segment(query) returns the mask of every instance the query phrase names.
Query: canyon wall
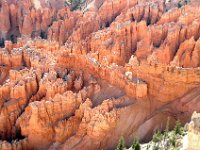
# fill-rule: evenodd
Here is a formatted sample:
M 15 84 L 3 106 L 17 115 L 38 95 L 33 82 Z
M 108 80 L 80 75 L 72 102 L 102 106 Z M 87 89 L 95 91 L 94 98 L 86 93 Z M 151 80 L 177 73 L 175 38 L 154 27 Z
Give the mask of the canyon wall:
M 138 138 L 141 142 L 150 140 L 154 132 L 158 130 L 164 130 L 169 119 L 169 127 L 173 128 L 178 119 L 184 124 L 189 121 L 191 116 L 194 111 L 200 112 L 200 11 L 199 2 L 194 0 L 180 7 L 176 0 L 169 2 L 157 0 L 135 0 L 131 1 L 117 0 L 95 0 L 87 1 L 87 5 L 83 9 L 71 11 L 69 7 L 63 5 L 64 1 L 59 2 L 52 0 L 47 3 L 41 0 L 5 1 L 0 1 L 0 41 L 1 45 L 0 54 L 0 149 L 7 150 L 36 149 L 67 149 L 72 150 L 114 149 L 120 137 L 124 137 L 129 147 L 132 143 L 133 138 Z M 195 146 L 191 141 L 191 147 Z

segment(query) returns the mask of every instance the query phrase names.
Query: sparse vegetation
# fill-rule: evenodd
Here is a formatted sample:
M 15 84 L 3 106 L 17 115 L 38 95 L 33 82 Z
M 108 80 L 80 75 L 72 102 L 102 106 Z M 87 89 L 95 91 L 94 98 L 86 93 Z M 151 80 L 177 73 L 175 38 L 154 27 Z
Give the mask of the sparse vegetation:
M 134 139 L 131 147 L 132 149 L 133 150 L 141 150 L 141 147 L 138 139 Z
M 181 124 L 180 120 L 177 120 L 174 130 L 175 134 L 178 135 L 183 135 L 184 131 L 182 127 L 181 128 Z
M 0 39 L 0 47 L 4 47 L 4 46 L 5 42 L 4 44 L 5 40 L 3 39 L 4 38 Z
M 82 4 L 86 1 L 84 0 L 66 0 L 65 2 L 65 6 L 69 6 L 71 9 L 72 10 L 80 9 Z
M 152 142 L 151 140 L 147 145 L 140 145 L 139 140 L 135 138 L 129 150 L 139 150 L 143 149 L 150 150 L 176 150 L 180 149 L 182 145 L 181 140 L 185 134 L 185 132 L 181 124 L 180 120 L 177 120 L 174 129 L 171 131 L 169 131 L 169 118 L 168 120 L 164 132 L 162 132 L 158 130 L 155 132 L 152 138 Z M 118 143 L 116 150 L 126 150 L 124 138 L 122 137 L 121 137 Z
M 126 149 L 125 145 L 125 141 L 123 137 L 122 136 L 119 140 L 116 150 L 125 150 Z
M 10 37 L 10 39 L 14 44 L 15 41 L 13 33 Z
M 178 4 L 178 8 L 180 8 L 185 5 L 189 4 L 191 1 L 189 0 L 179 0 Z
M 174 148 L 176 145 L 176 135 L 173 131 L 171 138 L 170 137 L 170 142 Z
M 153 141 L 155 143 L 157 143 L 161 141 L 162 137 L 162 135 L 160 131 L 157 131 L 153 136 L 152 142 Z
M 153 148 L 151 149 L 155 150 L 159 150 L 162 149 L 167 150 L 172 148 L 173 149 L 179 149 L 181 145 L 180 141 L 179 144 L 177 141 L 183 137 L 185 133 L 184 134 L 184 130 L 182 126 L 181 127 L 181 123 L 178 119 L 176 122 L 176 124 L 174 128 L 170 133 L 169 130 L 169 120 L 167 123 L 165 131 L 162 133 L 159 131 L 155 132 L 155 134 L 153 136 L 152 140 L 153 144 Z
M 151 146 L 149 144 L 146 146 L 146 150 L 149 150 Z

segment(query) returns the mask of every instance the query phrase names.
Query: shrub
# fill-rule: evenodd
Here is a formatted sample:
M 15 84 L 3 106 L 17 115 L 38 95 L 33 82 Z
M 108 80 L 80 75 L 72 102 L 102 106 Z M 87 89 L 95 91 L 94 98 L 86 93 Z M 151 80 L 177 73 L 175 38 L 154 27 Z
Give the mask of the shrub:
M 173 131 L 172 136 L 170 139 L 171 144 L 174 148 L 176 145 L 176 135 Z
M 161 141 L 162 139 L 162 135 L 160 131 L 158 131 L 154 133 L 153 138 L 154 139 L 152 139 L 154 143 L 157 143 Z
M 141 150 L 141 147 L 138 139 L 134 139 L 134 140 L 131 147 L 132 149 L 133 150 Z
M 179 0 L 178 4 L 178 8 L 180 8 L 185 5 L 189 4 L 191 1 L 192 0 Z
M 183 6 L 182 1 L 179 1 L 178 4 L 178 8 L 181 8 Z
M 185 0 L 185 4 L 187 4 L 191 2 L 191 0 Z
M 146 150 L 149 150 L 151 146 L 149 145 L 147 145 Z
M 125 142 L 123 137 L 122 136 L 119 140 L 116 150 L 123 150 L 127 147 L 125 147 Z
M 153 150 L 160 150 L 158 145 L 154 145 L 153 148 Z
M 64 4 L 66 6 L 68 6 L 72 9 L 70 10 L 75 10 L 80 8 L 81 6 L 85 1 L 86 0 L 66 0 Z
M 174 130 L 175 134 L 177 135 L 180 134 L 178 135 L 183 135 L 183 127 L 182 129 L 180 120 L 177 120 L 176 123 Z

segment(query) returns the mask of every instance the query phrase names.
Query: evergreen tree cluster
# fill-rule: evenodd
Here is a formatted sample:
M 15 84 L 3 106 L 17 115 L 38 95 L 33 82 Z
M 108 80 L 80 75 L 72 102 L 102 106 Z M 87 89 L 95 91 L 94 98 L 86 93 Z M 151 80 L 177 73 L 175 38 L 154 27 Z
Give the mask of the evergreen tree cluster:
M 65 2 L 65 6 L 69 6 L 71 9 L 72 10 L 80 9 L 81 5 L 86 1 L 84 0 L 66 0 Z
M 179 148 L 181 145 L 180 141 L 178 140 L 181 139 L 185 134 L 183 127 L 182 128 L 181 123 L 178 119 L 178 121 L 176 121 L 176 124 L 174 128 L 170 133 L 169 130 L 169 123 L 167 123 L 166 129 L 165 129 L 163 133 L 162 133 L 159 131 L 155 132 L 152 139 L 152 143 L 151 143 L 153 146 L 153 148 L 151 149 L 156 150 L 164 150 L 175 149 L 173 150 L 179 149 Z
M 126 150 L 125 141 L 123 137 L 122 136 L 119 140 L 116 150 Z M 141 147 L 138 139 L 134 139 L 132 145 L 131 146 L 131 150 L 141 150 Z
M 185 132 L 182 126 L 181 127 L 181 123 L 178 119 L 178 121 L 176 121 L 176 124 L 174 128 L 170 133 L 169 128 L 169 119 L 167 122 L 166 129 L 165 128 L 164 132 L 160 132 L 159 130 L 154 133 L 153 137 L 151 142 L 146 145 L 145 149 L 148 150 L 168 150 L 170 149 L 177 150 L 182 146 L 180 140 L 185 134 Z M 115 150 L 127 150 L 124 138 L 122 136 L 119 140 L 118 144 Z M 141 146 L 138 139 L 134 138 L 133 142 L 129 150 L 141 150 Z
M 189 4 L 191 1 L 192 0 L 179 0 L 178 4 L 178 8 L 180 8 L 185 5 Z

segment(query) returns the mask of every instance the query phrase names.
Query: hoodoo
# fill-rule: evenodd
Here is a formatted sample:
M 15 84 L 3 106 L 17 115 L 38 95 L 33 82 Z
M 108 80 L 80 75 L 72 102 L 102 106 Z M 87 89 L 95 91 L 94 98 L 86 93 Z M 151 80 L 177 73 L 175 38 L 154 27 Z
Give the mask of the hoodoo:
M 195 0 L 0 0 L 0 150 L 58 150 L 113 150 L 120 145 L 119 138 L 124 139 L 126 148 L 130 147 L 134 139 L 138 139 L 143 150 L 145 143 L 151 141 L 157 132 L 170 131 L 178 128 L 177 121 L 184 126 L 187 134 L 183 141 L 183 148 L 186 141 L 188 150 L 200 150 L 199 114 L 200 110 L 200 0 Z M 174 134 L 169 133 L 169 138 Z M 177 144 L 171 145 L 175 148 Z

